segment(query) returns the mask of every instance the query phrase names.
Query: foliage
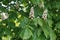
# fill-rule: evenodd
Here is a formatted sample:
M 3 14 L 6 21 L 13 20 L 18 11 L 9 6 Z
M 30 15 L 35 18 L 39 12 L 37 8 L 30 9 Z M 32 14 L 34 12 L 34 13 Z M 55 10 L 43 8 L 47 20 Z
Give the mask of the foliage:
M 0 0 L 0 40 L 60 40 L 60 0 Z M 33 19 L 29 18 L 30 15 L 29 14 L 31 10 L 30 11 L 31 7 L 34 7 L 34 13 L 33 17 L 34 15 Z M 6 20 L 1 19 L 1 15 L 3 11 L 3 13 L 8 13 L 9 17 L 5 19 Z M 46 8 L 48 11 L 47 15 L 47 19 L 42 18 L 43 13 Z

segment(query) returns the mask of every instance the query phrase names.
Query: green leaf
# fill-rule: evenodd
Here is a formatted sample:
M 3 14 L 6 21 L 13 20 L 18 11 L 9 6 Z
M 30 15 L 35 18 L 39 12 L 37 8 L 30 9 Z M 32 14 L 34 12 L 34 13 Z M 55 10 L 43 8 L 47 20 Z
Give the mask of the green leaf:
M 29 20 L 27 19 L 29 18 L 23 17 L 22 16 L 20 25 L 22 28 L 26 28 L 23 26 L 26 26 L 26 23 L 27 25 Z
M 59 6 L 60 2 L 60 0 L 58 3 L 57 1 L 52 4 L 53 6 L 51 7 L 56 8 L 60 8 L 60 4 Z
M 38 23 L 41 27 L 46 37 L 46 39 L 49 35 L 49 28 L 45 21 L 41 19 L 38 19 Z
M 41 35 L 42 30 L 40 28 L 36 30 L 37 32 L 37 37 L 40 37 Z
M 60 2 L 59 0 L 49 0 L 51 1 L 46 0 L 45 3 L 46 1 L 45 6 L 48 7 L 50 9 L 54 8 L 55 10 L 55 8 L 60 9 L 60 4 L 59 6 Z
M 15 28 L 15 24 L 12 22 L 8 22 L 8 27 L 9 29 L 14 28 Z
M 45 25 L 44 24 L 43 20 L 41 18 L 39 19 L 38 20 L 38 24 L 41 26 Z
M 47 24 L 48 22 L 49 27 L 54 27 L 52 26 L 53 22 L 51 19 L 47 19 Z
M 40 0 L 31 0 L 32 3 L 38 5 L 40 2 Z
M 30 29 L 26 28 L 27 29 L 22 30 L 20 34 L 20 37 L 23 39 L 29 39 L 32 35 L 32 31 Z
M 36 25 L 36 27 L 38 23 L 38 19 L 36 18 L 33 19 L 34 25 Z
M 8 5 L 9 2 L 11 2 L 11 0 L 7 1 L 9 0 L 4 0 L 2 1 L 4 5 Z
M 60 22 L 58 22 L 55 27 L 56 28 L 60 29 Z
M 41 34 L 39 30 L 37 29 L 35 29 L 34 33 L 31 40 L 45 40 L 45 38 L 43 34 Z M 37 32 L 38 30 L 39 32 Z
M 56 40 L 56 35 L 53 30 L 50 30 L 50 40 Z
M 35 18 L 39 16 L 40 17 L 41 17 L 43 13 L 43 9 L 38 7 L 37 5 L 35 8 L 34 6 L 34 14 Z

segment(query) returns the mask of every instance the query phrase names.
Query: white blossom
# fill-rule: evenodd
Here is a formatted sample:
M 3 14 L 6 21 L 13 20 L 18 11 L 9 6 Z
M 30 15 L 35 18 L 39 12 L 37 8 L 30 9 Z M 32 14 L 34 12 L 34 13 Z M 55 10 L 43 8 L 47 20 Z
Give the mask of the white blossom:
M 45 21 L 47 18 L 48 10 L 46 8 L 43 13 L 42 17 Z
M 1 13 L 1 19 L 4 20 L 8 18 L 9 17 L 8 13 L 3 13 L 5 12 Z
M 33 19 L 34 17 L 34 7 L 31 7 L 29 15 L 29 18 Z
M 2 4 L 3 7 L 8 7 L 6 5 Z
M 12 1 L 11 0 L 11 4 L 14 4 L 16 2 Z

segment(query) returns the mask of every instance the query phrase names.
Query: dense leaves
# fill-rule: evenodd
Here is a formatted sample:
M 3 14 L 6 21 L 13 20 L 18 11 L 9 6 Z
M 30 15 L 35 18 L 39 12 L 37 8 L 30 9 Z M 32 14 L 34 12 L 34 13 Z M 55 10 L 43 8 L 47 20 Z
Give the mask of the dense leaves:
M 0 40 L 60 40 L 60 0 L 0 0 Z M 31 7 L 33 7 L 33 11 L 31 12 Z M 48 11 L 48 12 L 44 10 L 47 9 Z M 31 13 L 31 14 L 30 16 L 29 13 Z M 44 18 L 42 18 L 43 15 Z M 30 18 L 28 17 L 31 16 Z

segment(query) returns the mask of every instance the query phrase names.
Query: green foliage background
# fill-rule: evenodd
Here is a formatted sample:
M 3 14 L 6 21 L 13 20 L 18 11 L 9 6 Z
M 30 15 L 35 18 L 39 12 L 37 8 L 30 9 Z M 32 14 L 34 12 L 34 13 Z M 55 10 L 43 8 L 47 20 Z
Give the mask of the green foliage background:
M 0 15 L 2 11 L 3 12 L 10 14 L 9 15 L 8 19 L 4 20 L 0 19 L 0 40 L 60 40 L 60 0 L 4 0 L 0 0 Z M 48 10 L 48 16 L 47 20 L 43 20 L 42 17 L 42 16 L 44 9 L 39 7 L 39 4 L 42 2 L 44 2 L 45 9 L 46 7 Z M 34 14 L 35 18 L 34 19 L 30 19 L 29 17 L 30 9 L 33 5 L 34 7 Z M 13 1 L 16 2 L 17 1 L 17 4 L 13 3 L 15 4 L 10 3 Z M 6 7 L 2 6 L 2 2 L 5 6 L 8 6 Z M 24 6 L 21 6 L 22 3 Z M 36 17 L 40 16 L 39 17 L 39 18 Z M 24 9 L 25 8 L 27 9 Z M 19 10 L 20 9 L 22 10 Z

